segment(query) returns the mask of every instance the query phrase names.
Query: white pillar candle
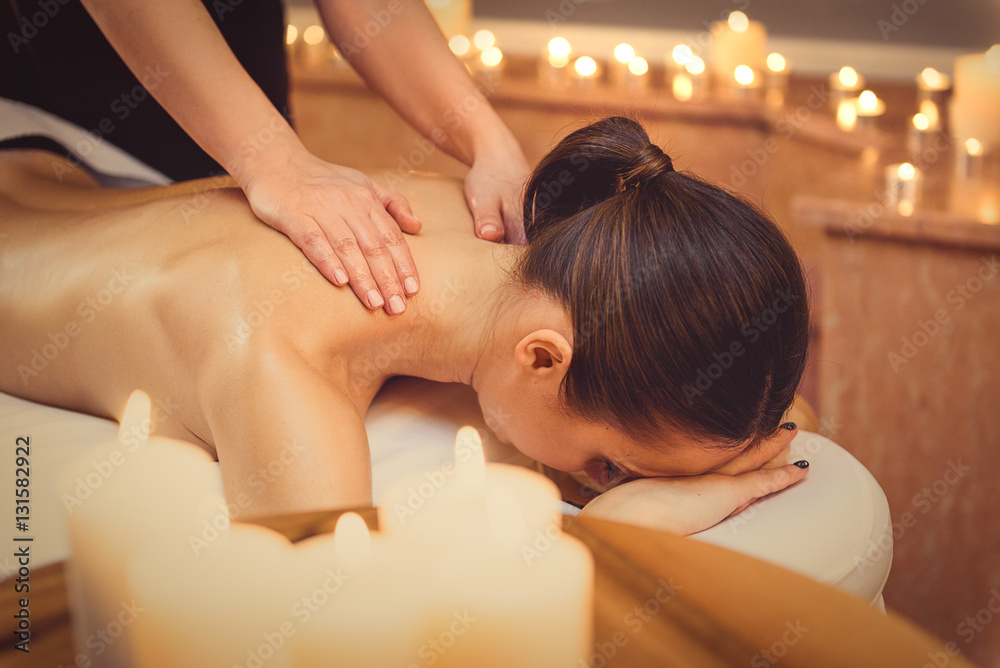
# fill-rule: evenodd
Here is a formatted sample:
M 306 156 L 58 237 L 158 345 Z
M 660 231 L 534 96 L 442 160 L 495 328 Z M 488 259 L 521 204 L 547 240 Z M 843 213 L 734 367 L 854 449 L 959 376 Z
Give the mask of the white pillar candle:
M 289 583 L 299 574 L 293 570 L 292 545 L 283 535 L 256 525 L 234 523 L 228 533 L 196 556 L 190 553 L 171 558 L 155 549 L 144 551 L 129 569 L 129 579 L 137 604 L 145 610 L 136 622 L 136 668 L 212 668 L 256 665 L 271 668 L 294 667 L 292 643 L 297 630 L 292 613 L 292 588 Z
M 989 152 L 1000 146 L 1000 72 L 1000 44 L 992 46 L 985 54 L 964 55 L 956 58 L 954 72 L 954 87 L 951 110 L 951 122 L 954 134 L 961 140 L 975 138 L 981 143 L 985 151 Z
M 137 392 L 130 398 L 117 439 L 89 451 L 62 470 L 57 484 L 66 510 L 71 547 L 68 569 L 68 590 L 72 607 L 75 648 L 99 666 L 130 666 L 134 623 L 138 614 L 125 575 L 127 566 L 139 551 L 151 546 L 166 556 L 191 552 L 192 541 L 203 540 L 208 527 L 215 537 L 229 524 L 218 472 L 207 452 L 191 444 L 160 438 L 150 438 L 150 399 L 145 393 Z M 221 514 L 223 518 L 221 529 L 210 525 Z
M 710 64 L 713 72 L 719 80 L 728 85 L 736 68 L 741 65 L 748 65 L 751 69 L 759 71 L 763 69 L 766 53 L 767 32 L 763 24 L 757 21 L 750 21 L 743 12 L 733 11 L 726 22 L 716 22 L 711 25 Z
M 339 519 L 334 533 L 309 538 L 296 546 L 295 570 L 313 575 L 298 585 L 296 608 L 295 664 L 297 668 L 325 668 L 329 666 L 400 666 L 422 665 L 421 648 L 431 635 L 434 610 L 440 606 L 440 592 L 428 577 L 433 561 L 428 546 L 420 543 L 407 543 L 381 533 L 369 534 L 364 522 L 357 514 L 347 513 Z

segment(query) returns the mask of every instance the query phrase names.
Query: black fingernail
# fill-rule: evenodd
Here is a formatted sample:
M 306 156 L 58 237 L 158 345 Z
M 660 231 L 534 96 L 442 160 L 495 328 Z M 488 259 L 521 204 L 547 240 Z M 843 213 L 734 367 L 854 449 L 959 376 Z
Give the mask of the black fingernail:
M 780 428 L 785 429 L 791 431 L 791 430 L 795 430 L 798 426 L 793 422 L 787 422 L 780 425 Z
M 805 460 L 801 460 L 794 462 L 795 463 L 793 464 L 801 469 L 805 469 L 809 467 L 809 462 Z

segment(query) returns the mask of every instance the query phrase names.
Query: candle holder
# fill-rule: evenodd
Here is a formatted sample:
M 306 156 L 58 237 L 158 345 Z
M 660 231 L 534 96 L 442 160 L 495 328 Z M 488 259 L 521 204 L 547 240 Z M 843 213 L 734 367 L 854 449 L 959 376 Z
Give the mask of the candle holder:
M 537 66 L 538 83 L 547 88 L 564 88 L 569 82 L 571 44 L 564 38 L 556 37 L 550 41 L 540 57 Z
M 624 89 L 630 92 L 645 92 L 649 87 L 648 63 L 644 58 L 636 56 L 629 61 L 624 76 Z
M 886 108 L 886 104 L 881 100 L 870 90 L 865 90 L 853 101 L 856 106 L 857 124 L 857 129 L 863 131 L 869 131 L 874 128 L 877 118 L 885 114 Z
M 588 56 L 582 56 L 574 61 L 572 72 L 570 74 L 574 87 L 580 90 L 593 90 L 597 88 L 600 75 L 600 67 L 594 59 Z
M 932 129 L 947 129 L 948 125 L 946 116 L 951 89 L 951 80 L 949 76 L 939 72 L 933 68 L 927 67 L 916 77 L 917 89 L 917 100 L 920 113 L 924 114 L 929 119 Z
M 956 169 L 958 178 L 966 181 L 982 179 L 986 172 L 988 157 L 983 145 L 978 139 L 970 138 L 960 145 L 956 157 Z
M 480 53 L 478 58 L 473 63 L 473 69 L 476 78 L 480 85 L 486 90 L 494 90 L 501 84 L 504 67 L 503 55 L 500 49 L 495 46 L 489 46 Z
M 707 94 L 709 81 L 704 62 L 700 57 L 692 56 L 685 65 L 674 73 L 670 82 L 671 90 L 676 100 L 684 102 L 702 100 Z
M 615 87 L 623 90 L 628 84 L 629 67 L 630 63 L 636 56 L 634 48 L 630 45 L 626 43 L 621 43 L 616 46 L 613 53 L 613 57 L 608 61 L 608 76 L 610 84 Z
M 830 107 L 835 113 L 839 113 L 841 102 L 856 97 L 863 88 L 866 80 L 852 68 L 848 66 L 844 66 L 839 71 L 829 75 L 829 87 L 831 91 L 829 101 Z
M 919 200 L 923 176 L 922 172 L 910 163 L 888 165 L 885 169 L 886 193 L 886 206 L 895 208 L 901 215 L 908 216 L 912 214 Z
M 761 78 L 749 65 L 739 65 L 735 69 L 732 77 L 727 80 L 726 93 L 728 96 L 741 101 L 750 101 L 759 100 L 763 89 Z

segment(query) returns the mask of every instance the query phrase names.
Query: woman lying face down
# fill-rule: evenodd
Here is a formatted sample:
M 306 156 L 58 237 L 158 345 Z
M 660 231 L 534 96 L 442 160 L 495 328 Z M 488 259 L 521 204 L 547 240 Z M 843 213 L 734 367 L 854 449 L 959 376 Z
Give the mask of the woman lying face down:
M 287 239 L 255 220 L 240 192 L 222 183 L 197 182 L 135 191 L 102 191 L 80 173 L 57 182 L 51 175 L 55 157 L 33 151 L 0 154 L 0 231 L 6 234 L 0 277 L 0 307 L 13 316 L 0 325 L 0 390 L 38 401 L 120 419 L 129 392 L 139 387 L 173 407 L 156 426 L 156 432 L 200 443 L 218 457 L 234 514 L 243 517 L 371 503 L 370 464 L 363 417 L 382 383 L 400 374 L 469 384 L 477 391 L 486 421 L 498 438 L 554 470 L 586 474 L 600 489 L 627 481 L 588 504 L 584 512 L 615 517 L 638 512 L 682 533 L 704 529 L 755 499 L 799 481 L 806 472 L 795 466 L 757 470 L 787 446 L 796 430 L 781 426 L 806 362 L 808 315 L 804 282 L 797 258 L 779 229 L 754 206 L 690 175 L 677 172 L 636 122 L 611 117 L 570 134 L 537 166 L 525 190 L 526 247 L 492 245 L 469 235 L 459 186 L 446 180 L 414 176 L 398 184 L 427 224 L 409 243 L 420 272 L 420 292 L 400 317 L 366 310 L 355 298 L 325 281 Z M 70 322 L 76 326 L 69 346 L 42 366 L 33 353 Z M 248 482 L 279 455 L 285 472 L 262 490 Z M 79 306 L 107 292 L 96 310 Z

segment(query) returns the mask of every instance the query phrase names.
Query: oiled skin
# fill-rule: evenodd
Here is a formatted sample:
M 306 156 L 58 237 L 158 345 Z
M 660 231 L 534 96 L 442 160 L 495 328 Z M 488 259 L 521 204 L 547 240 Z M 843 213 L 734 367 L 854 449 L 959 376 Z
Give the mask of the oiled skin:
M 0 152 L 0 336 L 0 390 L 38 401 L 120 420 L 128 395 L 138 387 L 153 397 L 157 433 L 200 443 L 220 459 L 229 497 L 245 492 L 238 483 L 276 458 L 295 460 L 263 496 L 243 500 L 244 515 L 371 503 L 370 464 L 362 416 L 392 369 L 372 366 L 380 340 L 426 323 L 428 302 L 454 288 L 455 276 L 469 264 L 488 263 L 500 246 L 474 238 L 460 183 L 446 178 L 410 175 L 391 184 L 408 196 L 416 213 L 429 223 L 421 235 L 407 238 L 421 273 L 421 291 L 404 314 L 395 318 L 365 309 L 351 291 L 330 285 L 286 238 L 255 219 L 239 189 L 220 179 L 135 191 L 100 191 L 90 178 L 43 152 Z M 460 304 L 437 298 L 437 307 L 458 308 Z

